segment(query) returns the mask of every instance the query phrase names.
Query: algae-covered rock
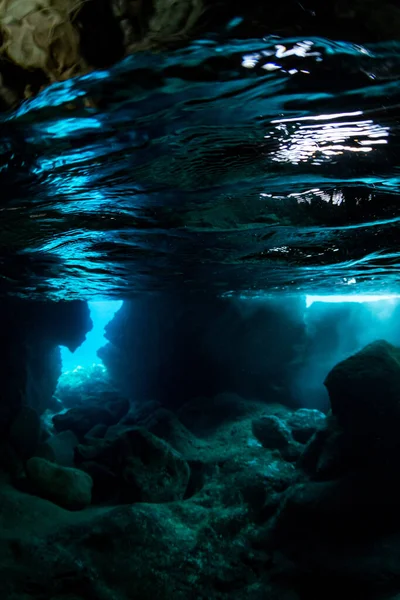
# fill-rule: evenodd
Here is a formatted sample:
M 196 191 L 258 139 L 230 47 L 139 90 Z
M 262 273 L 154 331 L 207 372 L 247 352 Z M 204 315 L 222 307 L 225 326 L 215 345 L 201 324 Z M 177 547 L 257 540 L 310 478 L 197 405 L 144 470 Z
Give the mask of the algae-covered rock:
M 77 469 L 64 467 L 52 463 L 40 457 L 33 457 L 27 461 L 26 469 L 29 480 L 35 490 L 42 496 L 67 509 L 79 509 L 88 506 L 91 502 L 91 494 L 93 482 L 90 476 L 86 473 Z

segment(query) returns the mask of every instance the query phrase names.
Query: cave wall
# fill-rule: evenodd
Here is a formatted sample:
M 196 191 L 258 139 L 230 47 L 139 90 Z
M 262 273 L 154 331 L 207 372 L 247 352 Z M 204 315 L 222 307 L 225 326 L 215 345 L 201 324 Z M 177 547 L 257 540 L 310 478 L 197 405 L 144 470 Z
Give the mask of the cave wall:
M 0 376 L 2 384 L 0 388 L 0 432 L 5 435 L 22 406 L 30 406 L 40 415 L 51 404 L 53 395 L 61 370 L 61 359 L 59 345 L 64 345 L 73 351 L 84 341 L 86 333 L 91 329 L 92 323 L 86 302 L 34 302 L 10 299 L 0 302 L 0 322 L 2 337 L 0 368 Z
M 299 405 L 326 410 L 329 406 L 328 396 L 323 383 L 330 370 L 339 362 L 359 351 L 368 344 L 379 339 L 383 339 L 396 346 L 400 346 L 400 301 L 396 299 L 387 300 L 383 299 L 369 303 L 352 302 L 338 303 L 329 303 L 315 302 L 305 312 L 306 342 L 300 364 L 292 384 L 292 395 L 296 398 Z
M 110 343 L 98 352 L 114 381 L 122 391 L 135 401 L 154 399 L 174 408 L 194 397 L 215 395 L 222 392 L 234 392 L 244 397 L 284 402 L 289 405 L 292 401 L 289 384 L 304 342 L 304 298 L 286 298 L 280 301 L 224 299 L 201 297 L 178 297 L 161 294 L 143 296 L 126 302 L 105 330 Z

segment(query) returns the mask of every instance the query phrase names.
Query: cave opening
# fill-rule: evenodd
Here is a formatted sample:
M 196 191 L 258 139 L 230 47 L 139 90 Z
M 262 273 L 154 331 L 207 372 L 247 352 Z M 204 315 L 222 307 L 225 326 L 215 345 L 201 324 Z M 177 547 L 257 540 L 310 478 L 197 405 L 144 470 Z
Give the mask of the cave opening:
M 108 341 L 105 336 L 105 328 L 110 322 L 121 307 L 124 301 L 92 301 L 88 302 L 88 306 L 90 313 L 90 317 L 93 325 L 91 330 L 87 334 L 83 343 L 73 352 L 64 346 L 60 346 L 62 368 L 57 388 L 58 393 L 67 386 L 69 388 L 77 388 L 89 383 L 108 379 L 108 375 L 107 370 L 102 360 L 98 355 L 98 350 L 102 347 L 106 345 Z
M 61 345 L 62 371 L 62 375 L 66 374 L 76 369 L 87 369 L 97 365 L 103 366 L 103 362 L 96 352 L 108 342 L 105 336 L 105 328 L 121 307 L 123 303 L 122 301 L 91 301 L 88 305 L 93 326 L 86 336 L 85 340 L 74 353 L 67 348 Z

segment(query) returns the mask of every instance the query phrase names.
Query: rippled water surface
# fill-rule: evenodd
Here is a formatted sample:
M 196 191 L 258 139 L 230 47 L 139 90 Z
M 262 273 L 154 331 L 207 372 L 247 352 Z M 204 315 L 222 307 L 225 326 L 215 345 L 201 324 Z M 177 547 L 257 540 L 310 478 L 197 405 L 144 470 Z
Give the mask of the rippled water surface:
M 318 39 L 272 39 L 218 43 L 208 39 L 176 52 L 135 55 L 111 70 L 56 85 L 2 119 L 0 180 L 1 184 L 0 292 L 52 298 L 127 296 L 137 291 L 162 289 L 218 292 L 293 291 L 343 293 L 352 291 L 399 292 L 400 237 L 398 197 L 400 178 L 400 44 L 361 46 Z

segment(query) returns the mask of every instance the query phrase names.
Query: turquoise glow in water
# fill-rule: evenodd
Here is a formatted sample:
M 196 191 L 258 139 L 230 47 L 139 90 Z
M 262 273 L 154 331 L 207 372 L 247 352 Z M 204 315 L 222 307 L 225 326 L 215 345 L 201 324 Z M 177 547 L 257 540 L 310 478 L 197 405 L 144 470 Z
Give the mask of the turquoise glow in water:
M 122 301 L 96 301 L 88 303 L 93 324 L 93 329 L 87 334 L 85 342 L 72 354 L 66 347 L 61 347 L 62 365 L 63 373 L 70 371 L 78 367 L 88 368 L 95 364 L 102 364 L 101 360 L 97 355 L 97 350 L 106 344 L 107 340 L 104 336 L 105 328 L 122 305 Z
M 389 301 L 399 301 L 400 296 L 396 294 L 362 294 L 344 295 L 337 294 L 333 295 L 306 295 L 306 305 L 308 309 L 314 302 L 335 303 L 353 302 L 360 303 L 365 303 Z

